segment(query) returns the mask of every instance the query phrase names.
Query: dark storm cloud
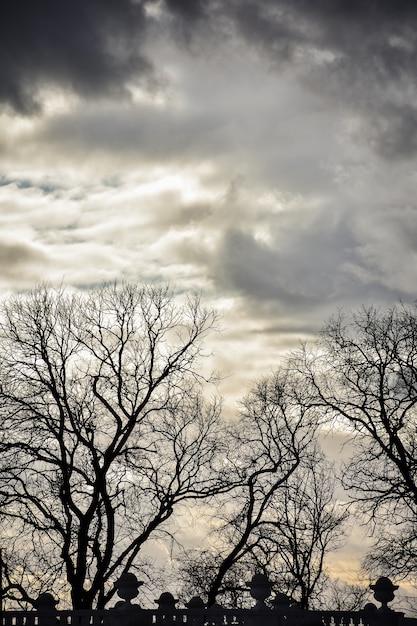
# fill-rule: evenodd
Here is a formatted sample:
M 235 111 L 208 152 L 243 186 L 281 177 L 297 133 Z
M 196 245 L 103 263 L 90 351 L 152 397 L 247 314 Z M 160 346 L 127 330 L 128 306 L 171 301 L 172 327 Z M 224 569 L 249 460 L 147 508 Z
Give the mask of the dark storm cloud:
M 368 81 L 382 83 L 387 80 L 402 78 L 405 72 L 408 79 L 414 82 L 417 38 L 417 4 L 410 2 L 400 2 L 336 0 L 318 0 L 314 2 L 299 0 L 275 2 L 265 0 L 258 3 L 242 3 L 251 5 L 249 17 L 243 11 L 235 10 L 235 19 L 239 29 L 250 40 L 261 44 L 272 57 L 276 56 L 274 46 L 285 50 L 288 57 L 303 52 L 328 72 L 338 74 L 347 82 L 363 79 L 362 89 L 366 91 Z M 259 16 L 254 19 L 253 14 Z
M 165 4 L 170 11 L 175 15 L 176 14 L 185 19 L 192 22 L 206 16 L 206 10 L 209 6 L 210 2 L 205 3 L 200 0 L 165 0 Z
M 236 36 L 264 53 L 267 63 L 278 69 L 291 64 L 301 79 L 313 90 L 357 111 L 367 125 L 362 140 L 368 139 L 382 157 L 391 159 L 414 156 L 417 152 L 413 105 L 417 95 L 417 2 L 402 0 L 247 0 L 165 0 L 164 4 L 151 0 L 41 0 L 16 0 L 3 3 L 0 13 L 0 105 L 7 105 L 16 111 L 27 114 L 39 109 L 45 89 L 58 86 L 89 98 L 111 94 L 119 96 L 127 93 L 129 81 L 151 76 L 153 66 L 144 49 L 150 19 L 154 25 L 159 20 L 161 28 L 178 35 L 182 44 L 185 37 L 194 41 L 193 53 L 204 49 L 201 37 L 203 31 L 211 36 L 228 38 Z M 411 140 L 408 132 L 412 125 Z
M 280 53 L 290 59 L 298 46 L 314 46 L 319 50 L 345 54 L 354 59 L 361 57 L 365 65 L 381 71 L 396 72 L 405 68 L 412 70 L 412 62 L 415 58 L 414 45 L 416 41 L 417 5 L 411 0 L 399 0 L 394 3 L 390 0 L 299 0 L 232 0 L 221 2 L 208 0 L 204 5 L 206 14 L 213 19 L 228 18 L 237 31 L 249 41 L 265 49 L 273 57 L 277 57 Z M 173 12 L 178 14 L 194 28 L 196 16 L 203 11 L 201 3 L 193 3 L 182 0 L 166 0 L 166 4 Z
M 122 92 L 128 79 L 134 75 L 146 73 L 151 67 L 141 52 L 146 22 L 143 2 L 135 0 L 41 0 L 37 2 L 30 0 L 3 1 L 0 13 L 0 103 L 8 105 L 18 112 L 26 114 L 38 110 L 40 93 L 45 87 L 54 86 L 68 88 L 84 96 L 96 96 L 115 91 Z

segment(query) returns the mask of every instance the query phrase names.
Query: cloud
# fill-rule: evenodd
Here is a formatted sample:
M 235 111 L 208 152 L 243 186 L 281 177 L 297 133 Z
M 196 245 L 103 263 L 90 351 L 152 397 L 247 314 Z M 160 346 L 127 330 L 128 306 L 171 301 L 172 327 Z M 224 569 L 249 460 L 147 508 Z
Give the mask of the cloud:
M 322 98 L 328 98 L 334 105 L 354 110 L 362 116 L 365 128 L 364 139 L 371 139 L 372 145 L 379 155 L 390 160 L 415 155 L 415 103 L 417 96 L 417 81 L 415 71 L 417 60 L 417 8 L 413 0 L 367 2 L 338 0 L 318 0 L 314 2 L 303 0 L 232 0 L 220 3 L 213 1 L 206 4 L 206 14 L 225 37 L 235 36 L 259 51 L 272 69 L 279 72 L 291 70 L 302 84 Z M 169 2 L 170 9 L 183 19 L 192 36 L 197 40 L 209 20 L 199 24 L 185 9 L 182 2 Z M 408 141 L 406 134 L 412 124 L 412 139 Z
M 414 52 L 413 25 L 416 19 L 414 7 L 401 2 L 401 19 L 382 1 L 379 14 L 362 3 L 284 1 L 130 2 L 67 5 L 62 16 L 44 13 L 50 2 L 44 3 L 26 43 L 22 39 L 17 47 L 15 83 L 39 102 L 57 85 L 66 86 L 91 99 L 60 108 L 46 107 L 42 116 L 23 120 L 4 115 L 0 119 L 4 147 L 1 227 L 6 228 L 12 213 L 15 224 L 31 229 L 27 241 L 47 248 L 55 260 L 54 270 L 79 283 L 83 265 L 88 267 L 88 281 L 94 282 L 94 276 L 167 277 L 191 288 L 217 289 L 223 297 L 233 294 L 243 315 L 264 315 L 264 328 L 272 328 L 278 311 L 317 316 L 345 302 L 410 296 L 414 282 L 414 266 L 405 261 L 414 251 L 404 232 L 391 226 L 404 217 L 403 207 L 414 193 L 415 109 L 412 99 L 414 78 L 409 81 Z M 152 65 L 163 71 L 167 89 L 155 99 L 137 90 L 129 103 L 115 96 L 115 89 L 126 89 L 136 76 L 145 76 Z M 189 28 L 190 47 L 173 45 L 172 33 Z M 57 24 L 57 34 L 67 16 L 68 34 L 47 40 L 47 24 Z M 76 14 L 81 21 L 73 42 L 69 42 Z M 31 61 L 28 45 L 36 40 Z M 99 94 L 112 96 L 97 102 Z M 72 57 L 70 45 L 79 46 Z M 145 56 L 150 66 L 140 65 Z
M 207 16 L 206 11 L 211 2 L 205 3 L 200 0 L 165 0 L 165 4 L 174 14 L 178 14 L 179 16 L 187 21 L 194 22 L 194 21 Z
M 393 104 L 392 103 L 381 107 L 380 111 L 369 117 L 368 122 L 364 129 L 370 143 L 377 154 L 388 161 L 403 160 L 407 160 L 417 155 L 417 108 L 407 103 L 403 105 Z
M 262 306 L 262 302 L 272 302 L 283 310 L 298 310 L 304 307 L 312 308 L 319 306 L 325 301 L 329 304 L 339 299 L 341 289 L 345 289 L 352 278 L 346 274 L 344 263 L 351 253 L 353 242 L 352 236 L 340 226 L 330 227 L 319 220 L 310 220 L 301 227 L 295 228 L 294 222 L 298 218 L 294 216 L 280 232 L 272 227 L 273 242 L 264 242 L 253 234 L 234 229 L 226 231 L 217 250 L 212 268 L 214 280 L 225 289 L 239 292 L 258 306 Z M 301 210 L 297 215 L 301 221 L 307 217 Z
M 306 0 L 230 0 L 226 2 L 208 1 L 204 3 L 206 17 L 218 23 L 227 19 L 233 27 L 233 32 L 264 51 L 278 64 L 287 61 L 298 63 L 308 61 L 337 68 L 337 63 L 342 57 L 357 61 L 360 57 L 366 70 L 378 70 L 380 76 L 394 75 L 400 70 L 412 71 L 415 54 L 417 11 L 415 3 L 411 0 L 401 0 L 394 4 L 388 0 L 369 2 L 338 0 L 317 0 L 313 2 Z M 166 4 L 173 13 L 181 17 L 198 34 L 195 17 L 204 12 L 201 3 L 196 1 L 191 10 L 190 2 L 178 0 L 166 0 Z
M 143 2 L 134 0 L 75 0 L 59 2 L 52 0 L 33 2 L 29 0 L 3 3 L 0 13 L 0 102 L 23 114 L 38 112 L 41 106 L 42 94 L 46 88 L 53 86 L 70 90 L 84 97 L 96 97 L 112 93 L 119 96 L 127 94 L 127 82 L 134 77 L 147 76 L 151 71 L 151 64 L 141 50 L 146 33 L 146 17 Z
M 42 249 L 29 243 L 16 241 L 12 242 L 0 240 L 0 261 L 1 273 L 0 284 L 4 283 L 4 279 L 8 280 L 19 281 L 20 277 L 25 276 L 25 280 L 36 278 L 37 273 L 47 266 L 48 257 Z
M 289 69 L 305 91 L 300 95 L 297 106 L 307 97 L 305 87 L 319 100 L 327 101 L 321 113 L 331 115 L 334 110 L 353 111 L 361 117 L 361 130 L 354 139 L 368 144 L 381 158 L 389 160 L 413 158 L 416 154 L 417 42 L 417 9 L 412 2 L 401 1 L 393 6 L 388 2 L 367 3 L 319 0 L 315 2 L 300 0 L 232 0 L 228 2 L 179 0 L 119 0 L 99 0 L 66 2 L 58 5 L 52 0 L 44 0 L 40 5 L 24 0 L 18 3 L 8 3 L 0 23 L 0 102 L 21 113 L 37 112 L 56 97 L 56 90 L 62 89 L 97 103 L 104 95 L 115 102 L 131 97 L 139 80 L 150 91 L 162 77 L 164 61 L 159 53 L 173 33 L 182 44 L 185 37 L 192 42 L 192 56 L 188 49 L 180 60 L 178 49 L 173 56 L 173 64 L 187 70 L 197 58 L 201 67 L 211 58 L 230 65 L 230 58 L 222 59 L 216 49 L 248 44 L 262 55 L 264 65 L 286 79 Z M 130 112 L 126 108 L 119 120 L 114 120 L 112 106 L 77 110 L 76 119 L 64 116 L 49 122 L 46 139 L 70 140 L 80 149 L 86 143 L 105 149 L 144 150 L 144 158 L 166 158 L 177 150 L 186 159 L 198 141 L 201 147 L 216 149 L 220 156 L 225 137 L 235 141 L 233 121 L 241 115 L 237 99 L 249 96 L 238 92 L 244 71 L 253 87 L 251 98 L 264 97 L 271 85 L 256 85 L 254 76 L 260 75 L 259 67 L 246 56 L 247 65 L 235 63 L 235 89 L 231 90 L 219 78 L 222 74 L 206 63 L 204 68 L 205 84 L 197 80 L 200 95 L 192 84 L 181 84 L 182 77 L 164 73 L 164 91 L 185 86 L 196 105 L 192 110 L 179 107 L 171 100 L 166 108 L 156 109 L 153 102 Z M 245 122 L 250 142 L 260 138 L 251 136 L 254 126 L 248 118 Z M 219 105 L 228 106 L 228 117 L 216 117 Z M 263 111 L 264 119 L 271 119 L 272 111 Z M 213 110 L 212 116 L 207 115 L 209 105 Z M 277 117 L 277 130 L 282 121 Z

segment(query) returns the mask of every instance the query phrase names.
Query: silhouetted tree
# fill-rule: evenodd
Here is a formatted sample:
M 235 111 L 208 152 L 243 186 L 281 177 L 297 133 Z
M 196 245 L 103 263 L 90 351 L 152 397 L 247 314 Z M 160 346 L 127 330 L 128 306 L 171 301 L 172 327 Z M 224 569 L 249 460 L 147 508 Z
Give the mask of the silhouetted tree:
M 218 596 L 230 603 L 233 599 L 233 586 L 244 589 L 245 581 L 242 572 L 246 571 L 246 579 L 250 578 L 254 570 L 282 571 L 281 580 L 302 605 L 306 606 L 322 574 L 324 554 L 333 547 L 339 537 L 346 513 L 338 511 L 333 503 L 333 486 L 332 469 L 325 461 L 315 443 L 315 437 L 321 416 L 311 402 L 303 379 L 284 365 L 278 372 L 259 381 L 241 403 L 240 415 L 229 430 L 230 448 L 228 462 L 240 476 L 240 485 L 234 489 L 230 498 L 218 498 L 218 506 L 214 514 L 217 526 L 215 532 L 213 549 L 192 555 L 182 565 L 188 586 L 206 597 L 209 604 L 213 604 Z M 204 577 L 198 570 L 198 564 L 204 564 Z
M 61 579 L 74 608 L 103 607 L 115 593 L 111 583 L 124 571 L 135 566 L 145 543 L 164 530 L 178 503 L 205 498 L 228 488 L 223 460 L 219 403 L 202 400 L 202 341 L 217 320 L 213 311 L 203 309 L 197 297 L 189 299 L 179 306 L 165 288 L 126 286 L 111 285 L 83 295 L 42 287 L 27 295 L 13 295 L 2 303 L 0 318 L 0 475 L 1 519 L 5 561 L 8 552 L 22 556 L 21 566 L 16 565 L 14 593 L 10 586 L 10 596 L 30 599 L 43 582 L 58 583 Z M 25 581 L 21 578 L 22 568 L 30 572 Z M 13 570 L 8 568 L 9 580 L 13 583 Z M 21 586 L 31 580 L 32 589 Z
M 198 596 L 206 600 L 209 592 L 211 583 L 215 578 L 224 558 L 221 552 L 214 547 L 209 547 L 187 551 L 180 560 L 179 571 L 179 577 L 181 584 L 179 596 L 185 604 L 192 596 Z M 230 608 L 250 608 L 253 604 L 253 599 L 250 595 L 247 582 L 252 578 L 256 565 L 250 554 L 240 561 L 234 562 L 224 575 L 217 593 L 217 600 L 222 606 Z
M 214 603 L 225 575 L 231 567 L 253 551 L 259 541 L 258 529 L 269 522 L 276 494 L 295 471 L 313 438 L 317 424 L 315 412 L 301 402 L 297 387 L 300 381 L 294 380 L 290 372 L 283 368 L 272 376 L 260 380 L 242 401 L 239 419 L 232 424 L 229 435 L 231 445 L 228 460 L 240 477 L 240 485 L 233 493 L 233 500 L 222 503 L 217 515 L 223 517 L 224 523 L 221 531 L 227 543 L 222 554 L 223 558 L 214 577 L 211 581 L 207 596 L 209 606 Z
M 324 587 L 324 591 L 321 595 L 319 608 L 323 610 L 344 611 L 357 611 L 362 610 L 370 599 L 369 582 L 367 585 L 351 584 L 337 578 L 328 578 Z
M 182 564 L 182 572 L 186 594 L 195 593 L 209 598 L 219 572 L 230 554 L 235 554 L 233 540 L 242 538 L 250 522 L 251 531 L 245 544 L 240 543 L 240 551 L 225 573 L 217 590 L 217 598 L 227 606 L 242 606 L 251 603 L 246 583 L 255 571 L 267 574 L 277 591 L 284 592 L 303 608 L 308 608 L 312 601 L 320 596 L 327 581 L 325 574 L 325 558 L 329 552 L 339 547 L 344 535 L 344 525 L 348 516 L 347 511 L 340 508 L 334 497 L 335 481 L 333 468 L 313 442 L 303 452 L 298 465 L 280 484 L 268 500 L 262 518 L 248 517 L 248 509 L 244 510 L 241 501 L 231 503 L 228 521 L 224 515 L 225 522 L 214 534 L 214 545 L 211 551 L 207 549 L 190 555 Z M 233 504 L 240 505 L 240 509 L 233 509 Z M 219 551 L 219 544 L 223 541 L 223 549 Z
M 301 367 L 316 397 L 315 404 L 322 407 L 335 424 L 350 432 L 355 446 L 355 454 L 344 467 L 343 482 L 357 504 L 357 510 L 377 535 L 377 540 L 368 558 L 368 564 L 381 566 L 385 574 L 404 576 L 415 570 L 417 563 L 417 319 L 417 306 L 401 306 L 383 310 L 372 307 L 361 309 L 348 318 L 341 314 L 330 319 L 321 333 L 316 351 L 304 348 Z
M 309 453 L 305 455 L 296 471 L 292 474 L 288 481 L 276 494 L 271 520 L 260 529 L 260 542 L 254 552 L 261 564 L 269 562 L 270 577 L 280 591 L 287 593 L 301 607 L 307 609 L 315 599 L 320 605 L 320 598 L 326 585 L 325 568 L 325 560 L 329 553 L 339 548 L 344 540 L 344 527 L 348 517 L 347 510 L 339 505 L 335 498 L 335 479 L 334 466 L 327 460 L 317 446 L 311 446 Z

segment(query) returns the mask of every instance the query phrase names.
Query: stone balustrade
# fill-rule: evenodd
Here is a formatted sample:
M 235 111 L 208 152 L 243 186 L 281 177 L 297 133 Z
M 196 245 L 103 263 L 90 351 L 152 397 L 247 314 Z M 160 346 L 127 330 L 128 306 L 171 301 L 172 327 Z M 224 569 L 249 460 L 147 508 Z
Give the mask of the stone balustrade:
M 1 614 L 0 626 L 322 626 L 417 626 L 417 619 L 404 617 L 404 613 L 393 611 L 388 605 L 393 599 L 397 588 L 388 578 L 382 577 L 370 588 L 374 591 L 374 597 L 381 607 L 369 602 L 362 610 L 353 612 L 341 611 L 317 611 L 303 610 L 292 604 L 290 599 L 283 594 L 277 594 L 266 603 L 271 594 L 271 586 L 265 576 L 258 574 L 249 581 L 248 586 L 255 603 L 251 609 L 225 609 L 218 605 L 206 607 L 201 599 L 197 597 L 191 599 L 185 608 L 177 608 L 178 601 L 168 592 L 163 593 L 154 603 L 158 606 L 153 609 L 144 609 L 132 602 L 137 596 L 140 583 L 133 574 L 126 573 L 115 584 L 120 601 L 113 608 L 102 610 L 56 610 L 57 602 L 51 594 L 42 594 L 38 599 L 36 611 L 6 611 Z

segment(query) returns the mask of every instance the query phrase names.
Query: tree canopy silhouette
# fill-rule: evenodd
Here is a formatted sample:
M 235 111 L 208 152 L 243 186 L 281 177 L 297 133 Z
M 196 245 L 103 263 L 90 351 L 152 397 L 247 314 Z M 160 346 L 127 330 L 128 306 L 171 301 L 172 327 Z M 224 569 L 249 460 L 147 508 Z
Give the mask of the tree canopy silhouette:
M 367 559 L 368 564 L 391 576 L 409 576 L 417 564 L 417 306 L 404 305 L 383 310 L 373 307 L 363 307 L 350 316 L 340 314 L 332 317 L 324 327 L 318 340 L 317 350 L 304 347 L 301 368 L 311 386 L 315 404 L 323 410 L 334 423 L 350 432 L 354 445 L 355 454 L 344 467 L 343 482 L 357 504 L 357 511 L 378 537 Z
M 62 580 L 61 594 L 69 594 L 73 608 L 103 607 L 114 594 L 112 583 L 125 570 L 134 568 L 145 542 L 163 532 L 178 503 L 193 499 L 202 499 L 229 488 L 221 455 L 222 444 L 219 402 L 203 400 L 201 366 L 203 338 L 216 324 L 216 313 L 201 306 L 198 298 L 188 298 L 184 304 L 178 304 L 166 288 L 113 284 L 89 293 L 77 294 L 40 287 L 28 295 L 13 295 L 2 303 L 0 317 L 0 491 L 4 556 L 10 596 L 31 601 L 44 584 L 53 589 Z
M 231 497 L 219 495 L 213 513 L 215 520 L 212 549 L 198 550 L 183 561 L 183 574 L 187 587 L 207 598 L 209 604 L 213 604 L 218 596 L 230 604 L 242 601 L 243 579 L 249 579 L 253 571 L 267 573 L 272 582 L 278 583 L 278 590 L 287 592 L 302 608 L 307 608 L 314 597 L 324 574 L 324 561 L 327 553 L 338 546 L 348 513 L 337 508 L 334 499 L 334 469 L 326 460 L 317 442 L 317 435 L 321 414 L 313 404 L 304 380 L 288 360 L 273 374 L 258 380 L 241 403 L 239 417 L 229 427 L 229 463 L 233 465 L 240 479 Z

